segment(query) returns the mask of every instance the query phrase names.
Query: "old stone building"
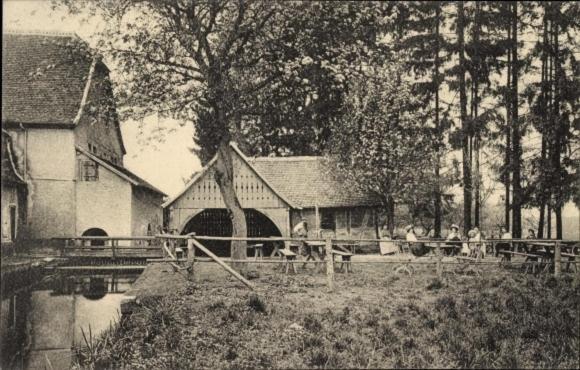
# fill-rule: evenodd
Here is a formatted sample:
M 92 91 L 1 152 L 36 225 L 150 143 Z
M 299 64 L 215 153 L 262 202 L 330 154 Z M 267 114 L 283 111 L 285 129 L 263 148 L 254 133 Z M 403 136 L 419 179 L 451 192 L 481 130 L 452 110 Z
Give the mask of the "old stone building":
M 87 45 L 74 34 L 52 34 L 6 33 L 3 37 L 2 127 L 13 142 L 15 160 L 28 186 L 28 206 L 25 232 L 28 239 L 44 239 L 54 237 L 89 235 L 106 235 L 113 236 L 144 235 L 158 230 L 162 223 L 162 202 L 165 194 L 123 167 L 123 157 L 126 153 L 119 125 L 108 69 L 98 56 L 92 54 Z
M 249 236 L 290 236 L 294 225 L 304 217 L 309 225 L 309 237 L 314 238 L 318 236 L 318 231 L 322 229 L 335 231 L 336 237 L 354 239 L 377 237 L 377 208 L 380 202 L 370 194 L 346 187 L 342 182 L 329 174 L 329 166 L 324 157 L 270 157 L 248 158 L 232 143 L 235 192 L 246 214 Z M 194 232 L 198 235 L 221 236 L 231 236 L 232 226 L 218 186 L 213 177 L 215 159 L 194 176 L 181 192 L 164 204 L 168 227 L 182 234 Z M 207 246 L 223 256 L 229 253 L 228 243 L 206 241 Z

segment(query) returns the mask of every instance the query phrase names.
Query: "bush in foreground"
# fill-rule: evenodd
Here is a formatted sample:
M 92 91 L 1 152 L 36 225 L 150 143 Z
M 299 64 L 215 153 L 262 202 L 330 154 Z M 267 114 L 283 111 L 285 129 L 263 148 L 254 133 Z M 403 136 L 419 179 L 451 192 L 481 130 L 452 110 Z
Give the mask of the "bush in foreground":
M 266 295 L 250 294 L 243 290 L 199 287 L 189 295 L 179 295 L 143 302 L 142 307 L 105 336 L 97 354 L 78 349 L 78 366 L 85 368 L 273 368 L 423 368 L 444 367 L 467 368 L 577 368 L 580 344 L 579 321 L 580 293 L 569 278 L 540 280 L 517 275 L 484 279 L 460 276 L 454 281 L 432 281 L 406 289 L 421 292 L 416 299 L 394 300 L 388 288 L 377 287 L 376 299 L 371 302 L 358 297 L 337 299 L 335 295 L 322 294 L 320 288 L 309 288 L 305 296 L 300 296 L 301 305 L 292 304 L 283 289 Z M 345 302 L 342 308 L 319 308 L 329 299 Z

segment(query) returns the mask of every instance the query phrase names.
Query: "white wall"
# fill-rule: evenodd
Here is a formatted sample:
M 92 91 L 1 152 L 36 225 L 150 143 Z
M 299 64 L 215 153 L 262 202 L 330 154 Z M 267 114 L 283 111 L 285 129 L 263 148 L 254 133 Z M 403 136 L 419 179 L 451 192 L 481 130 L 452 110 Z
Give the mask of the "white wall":
M 76 223 L 77 235 L 81 235 L 86 230 L 92 228 L 101 228 L 110 236 L 127 236 L 131 235 L 132 229 L 131 219 L 132 215 L 131 204 L 132 206 L 132 195 L 131 184 L 114 173 L 104 167 L 99 166 L 99 176 L 98 181 L 77 181 L 77 190 Z

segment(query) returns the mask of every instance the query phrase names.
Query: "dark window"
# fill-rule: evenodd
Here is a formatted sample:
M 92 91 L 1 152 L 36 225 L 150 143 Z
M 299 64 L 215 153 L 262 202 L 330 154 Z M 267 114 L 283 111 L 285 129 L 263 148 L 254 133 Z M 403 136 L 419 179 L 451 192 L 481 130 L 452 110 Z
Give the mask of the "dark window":
M 16 206 L 11 206 L 9 207 L 10 227 L 10 238 L 12 242 L 16 239 L 17 225 L 17 210 Z
M 323 229 L 336 230 L 336 226 L 335 222 L 334 211 L 332 210 L 327 210 L 323 209 L 320 213 L 320 228 Z
M 98 165 L 97 163 L 90 160 L 84 160 L 86 161 L 82 161 L 82 173 L 81 177 L 82 181 L 98 181 Z

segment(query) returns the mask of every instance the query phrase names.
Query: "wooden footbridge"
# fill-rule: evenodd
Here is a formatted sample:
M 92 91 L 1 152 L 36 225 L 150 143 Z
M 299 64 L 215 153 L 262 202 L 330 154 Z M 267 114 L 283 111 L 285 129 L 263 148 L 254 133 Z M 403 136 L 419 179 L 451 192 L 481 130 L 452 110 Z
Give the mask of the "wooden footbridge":
M 125 270 L 130 269 L 144 269 L 150 259 L 162 258 L 164 254 L 162 244 L 164 241 L 153 236 L 133 237 L 102 237 L 93 236 L 89 237 L 54 238 L 53 240 L 57 242 L 58 256 L 67 260 L 57 268 L 63 270 L 69 269 L 73 270 L 86 269 L 100 269 L 104 270 L 111 269 L 121 269 Z

